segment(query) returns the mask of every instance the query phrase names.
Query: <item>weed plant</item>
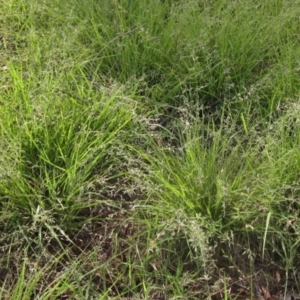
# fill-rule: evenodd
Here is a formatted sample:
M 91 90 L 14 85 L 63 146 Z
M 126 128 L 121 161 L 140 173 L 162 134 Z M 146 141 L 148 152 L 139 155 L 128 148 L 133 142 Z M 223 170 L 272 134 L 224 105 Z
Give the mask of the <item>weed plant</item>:
M 236 299 L 235 284 L 246 285 L 244 292 L 248 298 L 258 296 L 257 285 L 263 286 L 272 295 L 293 291 L 299 292 L 299 154 L 299 94 L 299 1 L 276 0 L 260 1 L 152 0 L 74 1 L 0 0 L 2 9 L 0 13 L 0 247 L 0 299 Z

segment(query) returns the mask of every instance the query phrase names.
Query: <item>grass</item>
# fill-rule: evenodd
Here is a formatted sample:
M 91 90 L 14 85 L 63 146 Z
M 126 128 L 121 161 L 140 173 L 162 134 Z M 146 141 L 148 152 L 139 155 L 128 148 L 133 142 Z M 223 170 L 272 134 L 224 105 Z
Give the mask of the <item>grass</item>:
M 3 9 L 0 15 L 0 205 L 0 250 L 0 299 L 247 299 L 259 294 L 265 299 L 272 295 L 299 292 L 299 160 L 299 86 L 299 38 L 298 1 L 271 0 L 264 3 L 257 1 L 180 1 L 108 1 L 101 5 L 96 1 L 72 1 L 0 0 Z

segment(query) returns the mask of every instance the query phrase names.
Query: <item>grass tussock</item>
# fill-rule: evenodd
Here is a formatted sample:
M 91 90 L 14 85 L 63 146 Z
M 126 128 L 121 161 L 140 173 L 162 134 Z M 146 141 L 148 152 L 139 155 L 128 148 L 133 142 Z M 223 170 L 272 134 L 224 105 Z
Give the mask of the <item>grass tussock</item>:
M 299 292 L 299 176 L 300 120 L 299 91 L 299 34 L 298 1 L 271 0 L 264 3 L 260 1 L 180 1 L 157 0 L 149 1 L 72 1 L 0 0 L 3 9 L 0 15 L 0 228 L 0 299 L 175 299 L 265 299 Z

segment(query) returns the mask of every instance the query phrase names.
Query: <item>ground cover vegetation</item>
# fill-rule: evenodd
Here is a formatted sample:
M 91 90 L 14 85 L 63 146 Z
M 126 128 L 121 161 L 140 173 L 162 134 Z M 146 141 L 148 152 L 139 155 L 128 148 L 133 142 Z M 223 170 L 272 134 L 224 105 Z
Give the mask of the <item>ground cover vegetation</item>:
M 0 0 L 0 184 L 0 299 L 280 299 L 296 299 L 299 292 L 299 283 L 300 109 L 300 37 L 299 0 L 277 0 L 260 1 L 252 0 L 172 0 L 51 1 L 41 0 Z

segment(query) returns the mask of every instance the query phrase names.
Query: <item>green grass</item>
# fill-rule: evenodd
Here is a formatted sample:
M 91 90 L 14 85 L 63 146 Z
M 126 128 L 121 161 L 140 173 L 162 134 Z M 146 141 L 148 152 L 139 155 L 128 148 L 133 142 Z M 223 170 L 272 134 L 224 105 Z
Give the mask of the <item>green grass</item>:
M 299 78 L 300 54 L 298 6 L 300 1 L 271 0 L 267 1 L 170 1 L 166 0 L 142 1 L 74 1 L 0 0 L 3 9 L 0 15 L 0 245 L 0 299 L 144 299 L 236 299 L 236 283 L 249 286 L 248 297 L 254 297 L 257 285 L 268 288 L 271 295 L 299 290 L 299 205 L 300 139 Z

